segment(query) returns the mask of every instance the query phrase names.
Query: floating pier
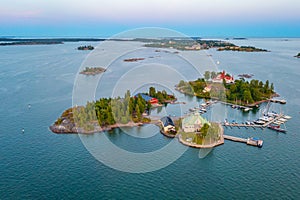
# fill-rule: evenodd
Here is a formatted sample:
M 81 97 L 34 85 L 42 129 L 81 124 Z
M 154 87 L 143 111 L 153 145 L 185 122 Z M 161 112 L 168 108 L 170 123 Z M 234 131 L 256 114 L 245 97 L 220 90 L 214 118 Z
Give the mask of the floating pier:
M 229 140 L 236 142 L 246 143 L 247 145 L 256 146 L 260 148 L 263 146 L 263 140 L 261 140 L 253 138 L 246 138 L 248 139 L 236 137 L 227 135 L 223 135 L 224 139 Z
M 252 109 L 252 108 L 245 106 L 234 104 L 226 102 L 221 101 L 219 102 L 225 105 L 228 105 L 234 108 L 243 109 L 245 111 L 253 110 Z
M 283 114 L 279 114 L 279 115 L 272 119 L 268 121 L 267 121 L 263 124 L 246 124 L 230 123 L 223 123 L 224 126 L 235 127 L 244 127 L 248 128 L 246 127 L 261 128 L 265 128 L 269 125 L 280 119 L 284 118 L 284 115 Z

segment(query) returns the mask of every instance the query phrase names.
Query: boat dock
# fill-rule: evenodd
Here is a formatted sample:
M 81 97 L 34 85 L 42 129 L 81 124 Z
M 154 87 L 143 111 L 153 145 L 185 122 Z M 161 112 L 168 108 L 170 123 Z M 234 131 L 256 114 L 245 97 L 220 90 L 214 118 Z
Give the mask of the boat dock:
M 275 103 L 286 104 L 286 100 L 282 99 L 270 99 L 271 102 Z
M 279 115 L 268 121 L 266 121 L 262 124 L 246 124 L 230 123 L 226 122 L 228 123 L 223 123 L 224 126 L 233 127 L 242 127 L 249 128 L 247 127 L 260 128 L 264 128 L 273 123 L 276 121 L 277 121 L 283 118 L 284 116 L 283 114 L 279 114 Z
M 261 148 L 263 144 L 263 140 L 261 140 L 253 138 L 248 138 L 248 139 L 236 137 L 227 135 L 223 135 L 224 139 L 229 140 L 236 142 L 246 143 L 247 145 L 256 146 Z
M 252 110 L 252 108 L 245 106 L 234 104 L 226 102 L 220 101 L 220 103 L 223 103 L 221 104 L 232 106 L 230 107 L 234 108 L 242 109 L 246 111 Z

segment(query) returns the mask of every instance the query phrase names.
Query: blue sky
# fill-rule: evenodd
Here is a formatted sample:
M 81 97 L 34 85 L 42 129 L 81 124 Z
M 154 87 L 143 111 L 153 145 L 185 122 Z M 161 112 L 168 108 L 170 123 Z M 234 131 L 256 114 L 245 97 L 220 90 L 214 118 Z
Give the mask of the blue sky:
M 5 36 L 110 36 L 129 29 L 145 27 L 160 27 L 173 29 L 190 36 L 219 37 L 217 36 L 230 37 L 300 37 L 300 0 L 294 0 L 183 0 L 86 0 L 82 1 L 66 0 L 0 0 L 0 35 Z

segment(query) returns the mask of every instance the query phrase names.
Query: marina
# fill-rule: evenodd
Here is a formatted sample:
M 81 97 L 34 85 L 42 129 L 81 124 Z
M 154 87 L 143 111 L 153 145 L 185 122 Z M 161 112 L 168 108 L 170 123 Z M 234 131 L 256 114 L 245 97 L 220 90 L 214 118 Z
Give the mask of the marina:
M 286 115 L 282 113 L 278 113 L 273 111 L 269 112 L 270 107 L 272 102 L 273 103 L 277 103 L 284 104 L 281 102 L 287 102 L 284 100 L 270 99 L 262 112 L 262 116 L 255 120 L 246 120 L 248 121 L 238 123 L 238 122 L 234 120 L 230 121 L 226 119 L 225 120 L 222 124 L 223 126 L 233 128 L 233 127 L 242 128 L 252 128 L 254 129 L 259 128 L 261 129 L 268 128 L 275 131 L 285 133 L 286 129 L 281 128 L 281 125 L 283 125 L 289 120 L 293 117 Z M 252 110 L 252 108 L 235 104 L 219 101 L 216 100 L 212 101 L 207 101 L 209 102 L 199 104 L 199 107 L 194 107 L 189 109 L 189 112 L 198 112 L 201 114 L 203 114 L 207 112 L 207 108 L 219 102 L 222 104 L 230 106 L 233 108 L 242 109 L 243 111 L 247 111 Z
M 255 121 L 250 122 L 240 123 L 234 122 L 230 123 L 226 121 L 222 124 L 226 127 L 242 127 L 249 128 L 247 127 L 260 128 L 265 128 L 274 123 L 277 124 L 281 124 L 287 122 L 287 119 L 284 118 L 287 117 L 283 114 L 278 114 L 277 116 L 273 117 L 261 118 Z

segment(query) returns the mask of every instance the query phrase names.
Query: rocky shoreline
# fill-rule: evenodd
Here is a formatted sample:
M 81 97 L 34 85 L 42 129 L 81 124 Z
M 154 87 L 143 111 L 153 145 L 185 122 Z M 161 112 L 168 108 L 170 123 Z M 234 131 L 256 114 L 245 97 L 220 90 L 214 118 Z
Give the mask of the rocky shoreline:
M 99 124 L 95 123 L 94 126 L 94 130 L 90 130 L 90 131 L 84 129 L 80 127 L 77 127 L 75 123 L 69 122 L 63 122 L 62 124 L 58 125 L 52 124 L 49 128 L 53 133 L 62 134 L 91 134 L 101 132 L 108 131 L 112 130 L 116 128 L 129 127 L 135 127 L 144 125 L 144 123 L 138 122 L 139 123 L 131 122 L 130 122 L 126 124 L 117 123 L 112 125 L 102 126 L 104 127 L 99 126 Z

